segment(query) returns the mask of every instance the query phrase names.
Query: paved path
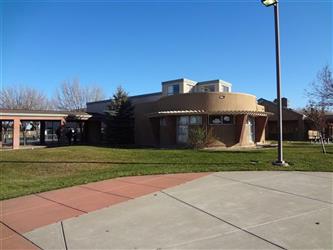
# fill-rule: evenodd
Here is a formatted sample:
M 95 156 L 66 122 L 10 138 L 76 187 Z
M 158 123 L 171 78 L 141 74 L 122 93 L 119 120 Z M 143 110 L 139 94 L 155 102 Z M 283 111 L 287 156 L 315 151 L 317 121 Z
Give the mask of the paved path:
M 221 172 L 211 174 L 194 180 L 181 185 L 170 187 L 159 185 L 160 189 L 155 192 L 108 207 L 88 213 L 83 212 L 77 217 L 68 219 L 33 230 L 27 229 L 24 236 L 43 249 L 178 249 L 332 249 L 333 243 L 333 198 L 332 189 L 333 173 L 293 172 Z M 135 184 L 141 187 L 157 187 L 159 182 L 155 177 L 146 177 Z M 89 184 L 89 188 L 104 190 L 103 184 L 94 187 Z M 86 212 L 93 208 L 89 206 L 80 208 Z M 181 180 L 178 176 L 173 176 L 169 179 Z M 129 187 L 130 192 L 136 192 L 136 188 Z M 123 182 L 132 183 L 131 177 Z M 74 207 L 75 203 L 66 203 L 66 205 Z M 47 199 L 56 199 L 51 194 Z M 124 192 L 116 194 L 125 196 Z
M 190 173 L 188 174 L 177 174 L 146 176 L 126 177 L 103 181 L 67 188 L 57 190 L 8 200 L 0 202 L 0 249 L 39 249 L 39 246 L 28 239 L 24 234 L 35 229 L 70 218 L 75 217 L 103 208 L 119 203 L 127 201 L 150 193 L 157 192 L 163 189 L 175 186 L 206 175 L 209 173 Z

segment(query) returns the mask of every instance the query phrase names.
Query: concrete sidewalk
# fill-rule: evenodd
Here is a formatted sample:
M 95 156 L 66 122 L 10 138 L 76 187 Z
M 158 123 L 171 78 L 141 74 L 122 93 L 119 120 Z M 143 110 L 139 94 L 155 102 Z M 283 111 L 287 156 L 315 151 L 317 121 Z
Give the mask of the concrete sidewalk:
M 23 235 L 43 249 L 332 249 L 333 243 L 332 237 L 333 217 L 332 173 L 290 172 L 222 172 L 209 175 L 185 184 L 159 191 L 106 208 L 30 231 Z M 150 184 L 142 183 L 142 185 L 150 186 Z
M 179 174 L 157 175 L 143 176 L 125 177 L 108 180 L 67 188 L 6 200 L 0 202 L 0 249 L 40 249 L 37 245 L 27 239 L 23 234 L 38 228 L 70 218 L 79 216 L 103 208 L 140 197 L 144 195 L 187 182 L 199 178 L 209 173 L 187 173 L 185 174 Z

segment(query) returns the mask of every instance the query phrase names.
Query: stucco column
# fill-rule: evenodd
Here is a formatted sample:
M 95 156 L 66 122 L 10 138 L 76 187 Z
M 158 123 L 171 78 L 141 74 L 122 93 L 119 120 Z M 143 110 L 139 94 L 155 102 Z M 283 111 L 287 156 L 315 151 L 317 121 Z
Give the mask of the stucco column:
M 20 119 L 14 119 L 13 126 L 13 144 L 12 148 L 15 149 L 19 149 L 20 145 Z
M 247 136 L 248 136 L 246 127 L 247 119 L 248 115 L 237 115 L 236 118 L 236 142 L 239 143 L 240 146 L 248 144 Z
M 255 142 L 264 142 L 265 140 L 265 129 L 268 119 L 268 117 L 266 116 L 260 116 L 255 118 Z

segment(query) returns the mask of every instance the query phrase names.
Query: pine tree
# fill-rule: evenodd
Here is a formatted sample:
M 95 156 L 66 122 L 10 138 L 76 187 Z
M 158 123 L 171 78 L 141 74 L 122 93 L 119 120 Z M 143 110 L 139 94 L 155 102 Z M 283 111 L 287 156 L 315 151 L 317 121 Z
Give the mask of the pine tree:
M 134 109 L 131 102 L 128 97 L 128 95 L 120 85 L 113 96 L 111 103 L 108 108 L 107 115 L 108 119 L 107 120 L 107 125 L 106 132 L 108 143 L 118 145 L 133 144 L 134 142 L 134 116 L 133 111 Z

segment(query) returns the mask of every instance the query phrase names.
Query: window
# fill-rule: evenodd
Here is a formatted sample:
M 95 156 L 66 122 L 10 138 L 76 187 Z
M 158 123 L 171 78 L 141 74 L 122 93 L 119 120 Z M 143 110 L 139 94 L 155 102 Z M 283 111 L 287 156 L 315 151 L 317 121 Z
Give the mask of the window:
M 179 94 L 179 86 L 178 84 L 176 85 L 171 85 L 167 86 L 167 93 L 168 97 L 170 95 Z
M 223 86 L 223 92 L 230 92 L 230 88 L 227 86 Z
M 216 125 L 223 124 L 227 125 L 229 124 L 233 124 L 233 121 L 234 119 L 232 115 L 225 115 L 221 116 L 215 115 L 211 115 L 213 116 L 209 116 L 209 124 L 212 125 Z
M 202 125 L 202 117 L 200 116 L 190 116 L 190 125 Z
M 201 92 L 215 92 L 215 85 L 205 85 L 207 86 L 202 86 L 201 88 Z
M 167 118 L 164 117 L 160 118 L 160 126 L 162 127 L 163 126 L 167 126 L 166 119 Z
M 183 144 L 187 143 L 188 137 L 188 131 L 189 117 L 187 116 L 181 116 L 177 118 L 177 143 Z

